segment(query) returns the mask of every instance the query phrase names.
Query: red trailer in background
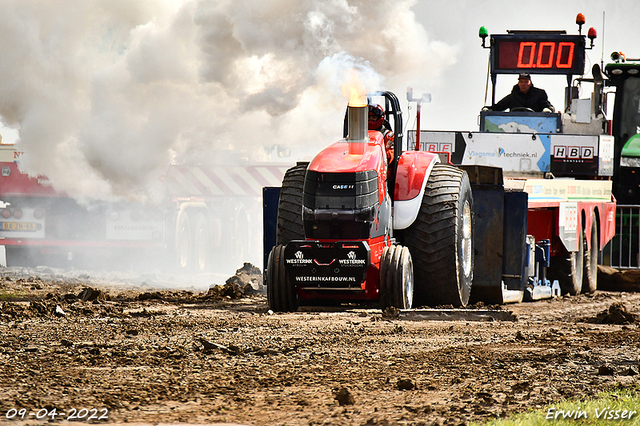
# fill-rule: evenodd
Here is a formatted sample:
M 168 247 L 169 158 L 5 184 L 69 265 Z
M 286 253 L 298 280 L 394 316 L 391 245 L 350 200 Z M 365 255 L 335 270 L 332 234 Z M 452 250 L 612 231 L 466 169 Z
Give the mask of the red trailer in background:
M 63 266 L 71 265 L 131 267 L 137 265 L 148 267 L 170 267 L 179 271 L 207 271 L 216 266 L 235 270 L 246 261 L 260 262 L 261 250 L 261 187 L 279 183 L 288 166 L 265 164 L 170 166 L 161 178 L 164 197 L 158 205 L 96 200 L 80 202 L 63 192 L 57 191 L 44 176 L 31 177 L 21 172 L 19 167 L 20 151 L 12 144 L 1 144 L 0 149 L 0 198 L 1 203 L 0 244 L 5 246 L 7 266 L 35 266 L 40 265 Z

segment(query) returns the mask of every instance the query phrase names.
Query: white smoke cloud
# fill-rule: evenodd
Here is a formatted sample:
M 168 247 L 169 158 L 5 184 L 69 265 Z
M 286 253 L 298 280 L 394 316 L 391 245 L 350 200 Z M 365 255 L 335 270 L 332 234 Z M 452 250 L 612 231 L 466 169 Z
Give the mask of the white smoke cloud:
M 434 41 L 412 13 L 413 1 L 332 0 L 327 2 L 283 0 L 269 2 L 212 0 L 189 1 L 63 0 L 51 3 L 34 0 L 5 0 L 0 3 L 0 70 L 0 115 L 4 124 L 19 130 L 18 146 L 26 153 L 20 166 L 29 173 L 47 175 L 57 188 L 79 197 L 146 196 L 145 183 L 155 179 L 172 159 L 217 162 L 217 150 L 233 149 L 236 154 L 255 160 L 269 159 L 273 145 L 286 145 L 293 153 L 290 161 L 309 156 L 341 136 L 345 103 L 340 90 L 349 70 L 356 69 L 369 90 L 390 89 L 400 93 L 417 81 L 436 86 L 446 68 L 455 62 L 455 48 L 440 41 Z

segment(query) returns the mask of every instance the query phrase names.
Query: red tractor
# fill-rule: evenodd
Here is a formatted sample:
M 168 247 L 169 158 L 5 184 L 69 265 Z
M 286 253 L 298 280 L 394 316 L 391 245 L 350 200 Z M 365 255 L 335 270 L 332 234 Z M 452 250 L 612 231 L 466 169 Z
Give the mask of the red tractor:
M 324 301 L 363 302 L 377 302 L 382 308 L 391 306 L 404 309 L 427 304 L 464 306 L 469 302 L 474 266 L 473 244 L 474 212 L 472 189 L 466 172 L 454 166 L 442 163 L 438 154 L 404 149 L 402 118 L 398 98 L 391 91 L 372 94 L 384 104 L 385 123 L 394 135 L 394 150 L 387 155 L 384 138 L 380 131 L 368 129 L 368 106 L 348 106 L 344 126 L 344 138 L 321 151 L 310 163 L 300 163 L 286 172 L 279 195 L 275 247 L 270 250 L 265 275 L 270 309 L 277 312 L 295 311 L 301 303 Z

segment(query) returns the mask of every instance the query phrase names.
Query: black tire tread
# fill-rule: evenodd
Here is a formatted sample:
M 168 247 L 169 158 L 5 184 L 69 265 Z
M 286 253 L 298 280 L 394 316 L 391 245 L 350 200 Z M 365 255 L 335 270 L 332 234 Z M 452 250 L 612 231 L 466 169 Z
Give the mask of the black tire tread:
M 384 248 L 380 265 L 380 303 L 383 309 L 391 306 L 401 309 L 408 309 L 412 307 L 406 304 L 404 296 L 405 289 L 405 278 L 403 275 L 403 267 L 405 262 L 411 262 L 411 255 L 408 248 L 400 245 L 393 245 Z M 413 274 L 412 267 L 410 273 Z
M 277 245 L 272 250 L 269 256 L 266 279 L 267 283 L 267 295 L 269 308 L 275 312 L 292 312 L 297 310 L 299 305 L 299 301 L 293 285 L 288 281 L 284 264 L 284 256 L 285 246 L 281 245 Z
M 276 240 L 276 245 L 285 244 L 291 241 L 304 239 L 304 231 L 302 217 L 303 186 L 307 167 L 306 163 L 295 165 L 287 171 L 283 179 L 278 206 L 278 210 Z
M 407 278 L 413 280 L 413 271 L 411 254 L 407 247 L 399 246 L 396 251 L 398 253 L 397 257 L 396 270 L 394 282 L 394 306 L 395 306 L 401 309 L 409 309 L 413 306 L 410 302 L 405 300 L 405 294 L 408 290 L 406 286 Z M 404 267 L 407 263 L 411 265 L 408 269 L 409 277 L 404 277 Z
M 597 271 L 599 240 L 598 226 L 595 211 L 593 211 L 591 218 L 592 226 L 590 231 L 591 233 L 591 248 L 587 250 L 586 243 L 586 238 L 585 241 L 584 264 L 582 288 L 582 293 L 594 293 L 597 289 Z
M 563 296 L 564 294 L 577 295 L 581 293 L 583 280 L 582 275 L 583 271 L 581 266 L 578 265 L 576 258 L 580 256 L 584 256 L 580 249 L 578 252 L 554 256 L 550 258 L 550 265 L 548 269 L 548 276 L 551 281 L 558 280 Z M 583 245 L 582 237 L 580 233 L 580 240 L 577 242 L 579 247 Z
M 389 279 L 389 271 L 391 268 L 391 260 L 396 246 L 384 247 L 381 258 L 380 265 L 379 288 L 380 300 L 380 304 L 383 309 L 393 305 L 391 295 L 391 283 Z
M 388 279 L 390 285 L 389 292 L 390 305 L 399 308 L 403 308 L 399 294 L 402 290 L 401 288 L 402 284 L 400 281 L 401 270 L 400 268 L 403 246 L 393 246 L 394 249 L 392 253 L 387 279 Z
M 466 173 L 455 167 L 444 164 L 436 164 L 431 172 L 417 219 L 405 232 L 405 244 L 409 247 L 413 261 L 414 271 L 414 306 L 429 305 L 442 305 L 465 306 L 468 300 L 461 300 L 458 287 L 457 252 L 457 235 L 458 219 L 461 214 L 459 202 L 464 186 L 470 191 L 470 185 Z M 472 197 L 468 199 L 472 204 Z

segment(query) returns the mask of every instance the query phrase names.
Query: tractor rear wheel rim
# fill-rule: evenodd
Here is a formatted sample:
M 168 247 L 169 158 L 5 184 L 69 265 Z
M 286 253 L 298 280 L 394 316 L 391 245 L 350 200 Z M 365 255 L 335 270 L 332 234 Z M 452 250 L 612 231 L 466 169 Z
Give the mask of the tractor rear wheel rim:
M 413 269 L 412 257 L 408 254 L 408 261 L 404 262 L 403 268 L 405 269 L 404 274 L 406 280 L 405 293 L 406 308 L 410 309 L 413 305 L 414 284 Z M 408 249 L 404 249 L 407 251 L 408 252 Z
M 471 250 L 472 244 L 472 232 L 471 209 L 468 201 L 465 201 L 462 220 L 462 243 L 461 247 L 463 272 L 465 276 L 469 276 L 471 272 L 472 256 Z

